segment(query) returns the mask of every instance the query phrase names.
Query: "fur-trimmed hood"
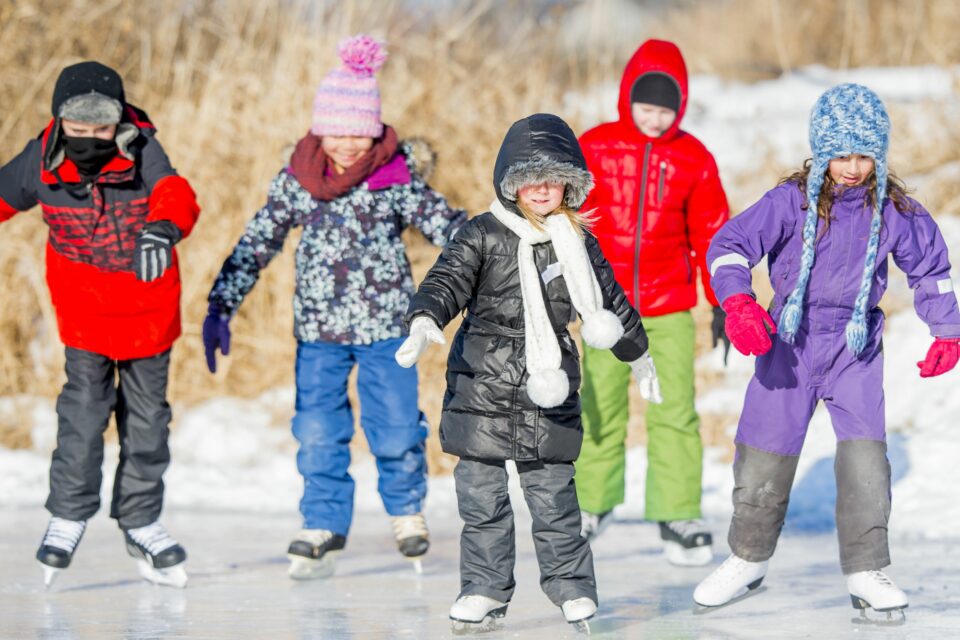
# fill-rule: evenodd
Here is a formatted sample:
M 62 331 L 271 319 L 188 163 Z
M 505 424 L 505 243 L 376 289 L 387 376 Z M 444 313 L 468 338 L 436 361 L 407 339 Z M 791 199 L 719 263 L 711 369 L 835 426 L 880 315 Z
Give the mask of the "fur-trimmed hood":
M 508 131 L 500 148 L 494 170 L 494 186 L 498 200 L 508 209 L 519 215 L 516 203 L 518 190 L 525 185 L 547 182 L 561 182 L 567 185 L 564 202 L 573 209 L 579 209 L 594 186 L 593 175 L 588 171 L 583 154 L 574 133 L 562 119 L 552 114 L 534 114 L 513 124 Z

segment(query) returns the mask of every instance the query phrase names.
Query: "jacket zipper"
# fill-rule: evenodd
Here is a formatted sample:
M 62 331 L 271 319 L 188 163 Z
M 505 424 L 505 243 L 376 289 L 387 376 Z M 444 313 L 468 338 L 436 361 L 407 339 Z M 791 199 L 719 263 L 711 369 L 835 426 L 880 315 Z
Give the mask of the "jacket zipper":
M 640 306 L 640 279 L 639 275 L 640 257 L 640 245 L 644 210 L 646 185 L 648 177 L 649 162 L 649 158 L 652 147 L 652 143 L 648 142 L 645 147 L 640 184 L 640 190 L 636 231 L 635 238 L 634 273 L 633 283 L 634 299 L 634 305 L 638 310 Z
M 659 165 L 659 177 L 657 195 L 657 201 L 658 205 L 662 204 L 664 183 L 665 179 L 666 161 L 661 161 Z
M 691 263 L 690 258 L 690 254 L 685 250 L 683 254 L 686 268 L 687 272 L 687 282 L 690 283 L 693 281 L 693 272 Z

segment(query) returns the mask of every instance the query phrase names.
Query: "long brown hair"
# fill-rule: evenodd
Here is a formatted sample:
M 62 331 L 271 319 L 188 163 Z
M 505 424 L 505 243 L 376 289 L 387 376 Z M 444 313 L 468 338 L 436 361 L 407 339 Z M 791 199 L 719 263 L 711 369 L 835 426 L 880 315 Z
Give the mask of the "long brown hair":
M 825 173 L 817 204 L 818 217 L 824 221 L 823 233 L 828 230 L 831 220 L 830 214 L 835 197 L 837 184 L 832 178 L 828 169 Z M 891 200 L 899 213 L 907 213 L 913 211 L 914 207 L 907 195 L 909 191 L 904 182 L 890 170 L 887 179 L 887 195 Z M 808 207 L 806 201 L 807 185 L 812 164 L 812 158 L 808 158 L 800 169 L 780 180 L 779 184 L 795 183 L 803 195 L 804 201 L 803 209 Z M 872 211 L 876 204 L 876 190 L 877 180 L 875 172 L 871 172 L 865 183 L 867 189 L 865 207 L 867 211 Z

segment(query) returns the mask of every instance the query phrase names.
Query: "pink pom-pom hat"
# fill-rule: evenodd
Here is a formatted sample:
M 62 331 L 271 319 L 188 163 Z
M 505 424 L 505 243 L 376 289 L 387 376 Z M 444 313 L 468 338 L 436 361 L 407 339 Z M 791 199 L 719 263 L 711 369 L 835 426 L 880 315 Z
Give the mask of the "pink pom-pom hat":
M 359 34 L 341 41 L 338 46 L 338 53 L 343 66 L 328 73 L 321 83 L 314 98 L 311 133 L 318 136 L 353 136 L 377 138 L 383 134 L 383 124 L 381 120 L 381 100 L 378 86 L 374 73 L 381 68 L 387 57 L 387 53 L 382 43 L 367 35 Z

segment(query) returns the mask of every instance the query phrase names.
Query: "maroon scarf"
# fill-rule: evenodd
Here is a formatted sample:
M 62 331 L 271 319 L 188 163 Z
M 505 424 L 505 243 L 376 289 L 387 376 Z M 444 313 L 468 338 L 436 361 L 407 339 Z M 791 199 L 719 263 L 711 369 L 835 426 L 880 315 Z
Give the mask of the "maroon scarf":
M 398 140 L 395 130 L 391 127 L 385 126 L 383 135 L 374 141 L 373 147 L 342 173 L 337 173 L 333 166 L 333 162 L 326 155 L 321 146 L 321 137 L 309 133 L 297 143 L 289 164 L 290 171 L 300 184 L 317 200 L 328 201 L 335 199 L 345 194 L 364 181 L 376 170 L 390 161 L 397 154 Z

